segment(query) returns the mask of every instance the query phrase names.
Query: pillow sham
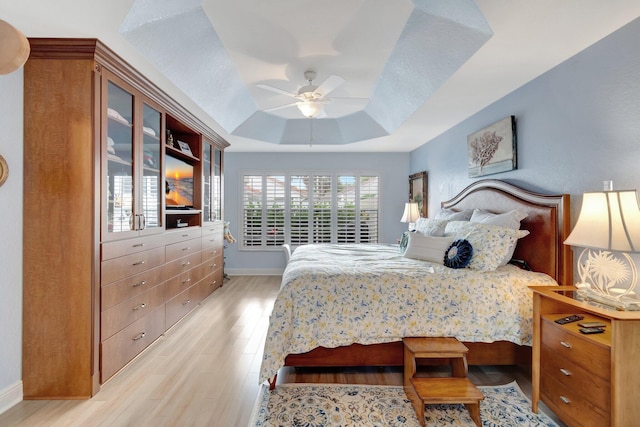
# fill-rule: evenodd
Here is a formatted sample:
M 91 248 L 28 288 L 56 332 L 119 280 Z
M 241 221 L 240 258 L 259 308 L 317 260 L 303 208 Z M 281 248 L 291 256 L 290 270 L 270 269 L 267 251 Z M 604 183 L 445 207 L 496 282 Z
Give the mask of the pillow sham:
M 511 228 L 516 230 L 520 229 L 520 224 L 521 220 L 527 217 L 526 213 L 519 210 L 514 210 L 504 213 L 498 214 L 479 209 L 475 209 L 472 214 L 470 221 L 471 222 L 502 226 Z
M 443 219 L 451 221 L 468 221 L 471 217 L 473 213 L 473 210 L 454 211 L 454 210 L 444 208 L 436 212 L 435 219 Z
M 518 240 L 530 233 L 526 230 L 515 230 L 511 228 L 501 226 L 463 221 L 453 221 L 448 223 L 445 229 L 445 236 L 457 239 L 467 239 L 473 248 L 473 255 L 468 267 L 472 269 L 487 271 L 491 271 L 509 262 Z
M 404 257 L 428 261 L 443 265 L 445 252 L 453 242 L 456 239 L 447 237 L 427 236 L 417 233 L 409 233 L 409 238 L 408 245 L 404 254 Z
M 414 230 L 424 235 L 443 237 L 445 231 L 445 227 L 448 221 L 421 217 L 416 221 Z

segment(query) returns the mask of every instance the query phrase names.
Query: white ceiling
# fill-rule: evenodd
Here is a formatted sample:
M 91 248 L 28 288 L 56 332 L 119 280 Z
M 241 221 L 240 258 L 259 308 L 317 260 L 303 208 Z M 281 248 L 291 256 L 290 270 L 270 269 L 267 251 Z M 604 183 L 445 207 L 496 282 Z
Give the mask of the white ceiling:
M 228 151 L 409 151 L 419 146 L 639 16 L 639 0 L 477 0 L 373 0 L 134 0 L 113 0 L 109 3 L 84 0 L 35 0 L 21 2 L 0 0 L 0 16 L 30 37 L 97 37 L 232 143 Z M 314 119 L 315 145 L 309 147 L 309 123 L 295 107 L 266 113 L 261 110 L 291 102 L 291 98 L 255 87 L 263 83 L 293 92 L 305 84 L 303 73 L 307 68 L 317 71 L 316 85 L 334 73 L 346 81 L 329 96 L 368 98 L 371 102 L 342 103 L 335 99 L 325 106 L 329 119 Z M 448 26 L 452 21 L 463 28 L 462 33 L 448 31 L 432 47 L 432 51 L 463 39 L 469 51 L 466 56 L 449 54 L 463 49 L 444 48 L 447 58 L 444 62 L 406 47 L 427 25 L 415 25 L 415 9 L 429 10 L 428 18 L 446 16 Z M 322 145 L 322 131 L 325 123 L 351 136 L 346 139 L 370 138 L 363 141 L 336 145 Z M 297 129 L 288 142 L 281 143 L 289 128 Z M 391 116 L 379 105 L 390 105 Z M 426 77 L 438 74 L 435 84 Z M 471 26 L 474 37 L 467 37 Z

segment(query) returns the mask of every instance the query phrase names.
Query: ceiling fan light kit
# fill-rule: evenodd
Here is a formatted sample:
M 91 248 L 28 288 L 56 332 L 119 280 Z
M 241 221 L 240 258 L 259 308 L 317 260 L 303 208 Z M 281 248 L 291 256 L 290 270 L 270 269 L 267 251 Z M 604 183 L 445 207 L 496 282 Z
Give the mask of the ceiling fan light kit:
M 313 118 L 318 116 L 323 110 L 323 105 L 321 102 L 311 101 L 305 101 L 301 102 L 298 102 L 297 105 L 298 108 L 305 117 L 309 118 Z

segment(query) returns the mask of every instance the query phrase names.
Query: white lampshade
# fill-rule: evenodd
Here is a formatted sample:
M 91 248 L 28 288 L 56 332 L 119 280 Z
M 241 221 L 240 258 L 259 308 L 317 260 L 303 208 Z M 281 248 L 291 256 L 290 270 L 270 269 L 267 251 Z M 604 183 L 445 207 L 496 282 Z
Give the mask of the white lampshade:
M 400 222 L 407 223 L 415 223 L 420 217 L 420 215 L 417 203 L 411 203 L 409 202 L 405 204 L 404 212 Z
M 631 252 L 640 252 L 640 209 L 636 190 L 628 190 L 624 191 L 613 191 L 584 193 L 582 207 L 576 225 L 564 243 L 569 245 L 595 249 L 602 249 L 610 251 Z
M 321 102 L 309 101 L 304 101 L 302 102 L 298 102 L 297 105 L 298 108 L 302 113 L 305 117 L 312 118 L 318 116 L 323 110 L 323 105 Z

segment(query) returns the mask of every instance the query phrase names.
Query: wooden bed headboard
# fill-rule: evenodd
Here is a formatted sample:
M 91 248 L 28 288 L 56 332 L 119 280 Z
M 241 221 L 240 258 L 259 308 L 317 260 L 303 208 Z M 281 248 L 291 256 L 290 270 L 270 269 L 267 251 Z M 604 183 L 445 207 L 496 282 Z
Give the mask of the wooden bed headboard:
M 573 261 L 571 248 L 563 244 L 570 231 L 570 198 L 569 194 L 553 195 L 546 195 L 534 193 L 516 186 L 499 180 L 488 179 L 474 182 L 450 200 L 441 203 L 442 207 L 458 211 L 477 208 L 500 214 L 515 209 L 519 209 L 529 214 L 521 223 L 521 228 L 530 231 L 529 235 L 519 240 L 513 258 L 524 260 L 531 266 L 532 270 L 545 273 L 556 279 L 560 285 L 572 285 Z

